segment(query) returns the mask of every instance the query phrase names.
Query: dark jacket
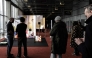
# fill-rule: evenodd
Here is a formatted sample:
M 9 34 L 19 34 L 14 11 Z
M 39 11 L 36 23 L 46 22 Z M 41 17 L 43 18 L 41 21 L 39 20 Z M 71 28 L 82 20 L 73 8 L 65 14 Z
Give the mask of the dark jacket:
M 79 25 L 74 25 L 76 26 L 73 26 L 71 39 L 70 42 L 71 40 L 70 44 L 71 42 L 71 47 L 76 48 L 77 48 L 78 45 L 75 43 L 75 38 L 83 38 L 84 27 Z
M 53 27 L 50 32 L 50 36 L 53 36 L 51 46 L 51 53 L 58 54 L 64 54 L 66 51 L 67 41 L 68 35 L 66 27 L 66 24 L 65 23 L 61 21 L 62 22 L 55 23 Z
M 14 35 L 14 29 L 11 22 L 8 22 L 7 27 L 7 35 Z
M 83 56 L 83 58 L 92 58 L 92 16 L 90 16 L 86 21 L 85 23 L 88 25 L 86 25 L 85 36 L 85 42 L 79 45 L 79 47 L 78 47 Z
M 25 23 L 21 23 L 17 25 L 16 32 L 18 33 L 18 37 L 26 37 L 26 33 L 27 25 Z

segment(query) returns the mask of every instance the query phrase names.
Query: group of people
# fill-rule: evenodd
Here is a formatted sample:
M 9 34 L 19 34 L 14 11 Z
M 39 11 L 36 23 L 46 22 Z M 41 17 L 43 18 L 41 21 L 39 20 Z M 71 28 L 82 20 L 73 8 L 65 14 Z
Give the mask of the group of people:
M 71 47 L 73 47 L 75 51 L 74 54 L 79 55 L 79 51 L 82 55 L 82 58 L 92 58 L 92 5 L 90 5 L 86 7 L 85 10 L 84 14 L 86 15 L 87 19 L 85 23 L 87 24 L 85 27 L 81 26 L 80 22 L 76 22 L 73 24 L 73 28 L 71 40 Z M 67 45 L 68 34 L 66 26 L 66 24 L 62 21 L 60 16 L 56 16 L 55 19 L 55 25 L 54 23 L 53 27 L 50 32 L 51 42 L 51 54 L 50 58 L 57 58 L 55 57 L 59 58 L 62 58 L 62 54 L 65 54 L 66 53 L 66 49 Z M 18 24 L 16 30 L 17 35 L 18 33 L 18 53 L 17 58 L 20 58 L 21 56 L 21 48 L 23 42 L 24 48 L 24 57 L 27 58 L 27 42 L 26 33 L 27 25 L 23 22 L 25 22 L 25 18 L 24 17 L 20 17 L 20 19 L 21 23 Z M 8 24 L 7 25 L 7 36 L 8 40 L 7 53 L 8 58 L 10 58 L 14 55 L 12 53 L 11 55 L 11 50 L 13 45 L 14 31 L 14 27 L 13 29 L 12 23 L 14 22 L 14 18 L 10 18 L 10 20 Z M 85 31 L 85 36 L 83 36 L 83 32 Z
M 16 33 L 18 36 L 18 53 L 17 58 L 20 58 L 21 56 L 21 47 L 23 43 L 24 49 L 24 57 L 27 58 L 27 42 L 26 33 L 27 25 L 25 23 L 25 18 L 23 17 L 21 17 L 19 18 L 21 23 L 18 24 L 16 29 Z M 11 50 L 13 45 L 14 31 L 14 29 L 12 23 L 14 22 L 14 18 L 10 18 L 10 20 L 7 25 L 7 39 L 8 37 L 7 42 L 8 42 L 7 49 L 7 58 L 13 58 L 14 56 L 15 55 L 11 54 Z
M 92 3 L 90 6 L 89 4 L 86 8 L 85 6 L 85 10 L 84 13 L 87 18 L 86 22 L 85 20 L 86 26 L 85 27 L 80 24 L 81 23 L 76 21 L 74 24 L 73 22 L 73 28 L 71 40 L 71 45 L 69 45 L 75 49 L 73 50 L 75 50 L 73 54 L 77 55 L 78 56 L 80 51 L 81 55 L 82 53 L 82 58 L 92 58 Z M 55 19 L 55 25 L 54 23 L 53 27 L 50 32 L 51 44 L 51 54 L 50 58 L 62 58 L 62 54 L 65 54 L 66 53 L 66 49 L 68 36 L 66 25 L 62 20 L 61 22 L 61 17 L 60 16 L 56 16 Z M 85 35 L 83 35 L 84 33 L 85 30 Z

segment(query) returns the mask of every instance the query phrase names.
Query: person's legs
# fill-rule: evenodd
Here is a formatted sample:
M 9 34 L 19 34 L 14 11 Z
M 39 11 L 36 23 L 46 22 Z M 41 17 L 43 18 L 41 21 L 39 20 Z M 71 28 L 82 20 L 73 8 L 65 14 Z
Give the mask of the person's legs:
M 24 55 L 26 58 L 27 54 L 27 38 L 23 38 L 23 42 L 24 50 Z
M 18 38 L 18 53 L 17 57 L 21 57 L 21 50 L 22 42 L 22 38 Z
M 50 58 L 56 58 L 56 54 L 51 53 Z
M 11 51 L 13 44 L 13 36 L 8 35 L 7 37 L 8 37 L 7 43 L 8 41 L 7 50 L 7 55 L 10 56 L 11 56 Z
M 78 56 L 79 55 L 79 51 L 77 47 L 75 49 L 75 55 Z
M 62 54 L 57 54 L 57 58 L 62 58 Z

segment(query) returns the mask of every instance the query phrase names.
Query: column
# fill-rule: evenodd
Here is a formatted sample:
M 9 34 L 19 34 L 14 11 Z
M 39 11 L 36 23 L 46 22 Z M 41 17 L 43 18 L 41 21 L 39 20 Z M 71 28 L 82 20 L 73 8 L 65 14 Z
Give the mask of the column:
M 36 15 L 33 15 L 33 28 L 34 36 L 36 36 Z

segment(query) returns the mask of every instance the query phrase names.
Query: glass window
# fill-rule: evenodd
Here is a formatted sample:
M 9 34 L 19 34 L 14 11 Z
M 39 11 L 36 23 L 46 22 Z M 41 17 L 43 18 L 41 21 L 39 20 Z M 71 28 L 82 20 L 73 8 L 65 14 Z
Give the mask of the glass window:
M 11 17 L 16 18 L 17 18 L 18 14 L 18 8 L 17 8 L 12 5 L 11 6 Z
M 3 22 L 4 26 L 3 27 L 4 33 L 4 37 L 7 38 L 7 25 L 8 21 L 9 17 L 8 19 L 5 15 L 4 17 L 4 21 Z
M 3 16 L 0 16 L 0 31 L 2 34 L 3 30 Z
M 14 7 L 15 6 L 11 5 L 11 17 L 15 18 L 14 17 Z
M 5 17 L 4 18 L 4 30 L 8 29 L 6 28 L 8 27 L 6 27 L 9 20 L 9 18 Z
M 2 0 L 0 0 L 0 14 L 4 13 L 3 12 L 3 7 L 2 9 L 3 5 Z
M 6 1 L 4 0 L 4 15 L 6 15 Z
M 19 9 L 15 8 L 15 18 L 19 17 L 18 16 L 18 10 Z

